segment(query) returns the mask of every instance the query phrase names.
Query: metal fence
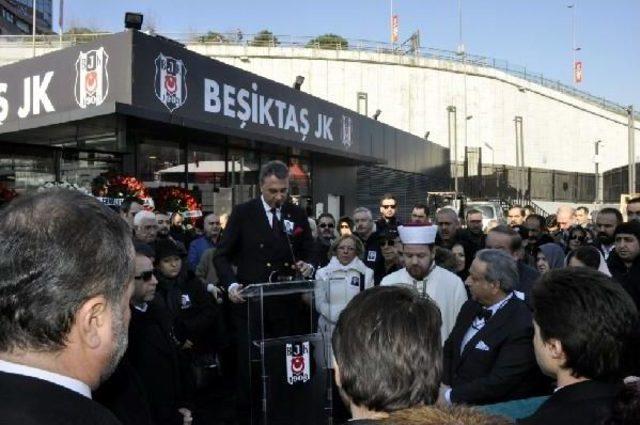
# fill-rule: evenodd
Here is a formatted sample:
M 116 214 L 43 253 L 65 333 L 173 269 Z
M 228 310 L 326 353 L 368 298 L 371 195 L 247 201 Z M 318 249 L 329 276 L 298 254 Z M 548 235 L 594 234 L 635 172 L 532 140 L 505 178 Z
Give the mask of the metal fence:
M 248 34 L 238 31 L 230 33 L 163 32 L 155 34 L 186 45 L 230 45 L 272 47 L 289 47 L 363 51 L 395 55 L 399 58 L 409 55 L 424 58 L 456 62 L 486 68 L 495 69 L 525 80 L 577 98 L 616 113 L 627 115 L 627 107 L 544 76 L 542 73 L 533 72 L 525 67 L 501 59 L 428 47 L 419 47 L 408 50 L 398 44 L 358 39 L 345 39 L 331 43 L 320 43 L 317 36 L 305 36 L 262 34 Z M 81 34 L 45 35 L 36 35 L 35 40 L 36 46 L 61 47 L 93 41 L 100 37 L 110 33 L 98 32 L 99 33 Z M 26 47 L 32 44 L 33 40 L 31 36 L 19 35 L 1 35 L 0 40 L 0 47 L 17 46 Z M 635 118 L 640 120 L 640 112 L 635 112 Z

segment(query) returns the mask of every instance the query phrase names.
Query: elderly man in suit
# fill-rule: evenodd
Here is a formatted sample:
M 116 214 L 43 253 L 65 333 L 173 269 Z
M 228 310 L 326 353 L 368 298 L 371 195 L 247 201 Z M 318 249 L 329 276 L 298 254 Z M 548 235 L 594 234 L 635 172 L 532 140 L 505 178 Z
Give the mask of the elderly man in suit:
M 134 252 L 129 226 L 116 213 L 92 197 L 71 190 L 56 190 L 19 198 L 3 210 L 0 218 L 0 423 L 32 425 L 59 424 L 120 424 L 108 410 L 91 400 L 91 392 L 114 371 L 127 346 L 127 331 L 130 317 L 129 304 L 134 280 Z
M 486 249 L 478 252 L 471 266 L 467 283 L 473 299 L 466 302 L 459 313 L 455 326 L 444 346 L 443 359 L 444 368 L 440 402 L 449 403 L 486 404 L 532 396 L 538 393 L 542 376 L 537 367 L 533 347 L 533 330 L 531 312 L 527 305 L 514 294 L 513 288 L 519 279 L 514 259 L 503 251 Z

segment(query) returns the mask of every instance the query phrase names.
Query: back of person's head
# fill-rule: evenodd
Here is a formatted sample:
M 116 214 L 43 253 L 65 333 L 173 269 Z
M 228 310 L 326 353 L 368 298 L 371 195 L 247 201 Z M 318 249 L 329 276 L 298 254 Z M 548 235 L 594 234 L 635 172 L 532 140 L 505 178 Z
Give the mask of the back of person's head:
M 605 425 L 636 425 L 640 424 L 640 380 L 635 380 L 625 384 L 616 396 L 613 404 L 611 417 L 603 423 Z
M 570 261 L 574 257 L 587 267 L 588 267 L 594 270 L 598 270 L 600 266 L 601 260 L 601 255 L 600 251 L 596 248 L 590 245 L 586 245 L 578 248 L 574 251 L 570 252 L 567 257 L 567 265 Z
M 440 329 L 442 321 L 439 309 L 433 301 L 420 297 L 417 292 L 409 288 L 398 286 L 378 286 L 362 292 L 352 299 L 340 315 L 332 337 L 333 350 L 337 367 L 338 383 L 345 394 L 353 404 L 376 412 L 390 412 L 422 404 L 433 404 L 437 400 L 441 376 L 442 360 Z
M 16 350 L 50 353 L 62 350 L 67 346 L 69 333 L 74 325 L 76 314 L 86 301 L 102 295 L 113 310 L 120 310 L 119 304 L 123 298 L 128 283 L 133 279 L 135 266 L 134 250 L 128 225 L 116 213 L 94 198 L 73 190 L 56 189 L 18 198 L 3 210 L 0 216 L 0 353 Z
M 606 381 L 620 378 L 624 373 L 630 359 L 631 346 L 638 324 L 638 312 L 632 299 L 620 285 L 601 273 L 585 268 L 564 268 L 550 271 L 542 276 L 534 286 L 532 292 L 532 304 L 534 311 L 534 319 L 540 330 L 540 335 L 543 342 L 554 339 L 560 342 L 565 358 L 563 369 L 570 370 L 573 376 Z

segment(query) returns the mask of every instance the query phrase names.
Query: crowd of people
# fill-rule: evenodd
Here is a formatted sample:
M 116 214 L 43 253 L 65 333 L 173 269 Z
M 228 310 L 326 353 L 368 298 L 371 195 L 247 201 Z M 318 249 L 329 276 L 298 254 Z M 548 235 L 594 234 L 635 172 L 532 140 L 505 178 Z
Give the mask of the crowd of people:
M 274 160 L 260 169 L 260 197 L 236 206 L 228 217 L 206 212 L 192 229 L 178 211 L 151 211 L 140 198 L 128 198 L 114 211 L 91 197 L 71 190 L 56 190 L 18 198 L 0 212 L 0 417 L 14 424 L 81 423 L 163 425 L 249 422 L 253 391 L 250 385 L 247 285 L 307 279 L 317 281 L 312 302 L 306 297 L 291 295 L 265 301 L 264 332 L 267 338 L 305 333 L 304 318 L 313 317 L 313 327 L 324 336 L 332 379 L 334 423 L 451 424 L 556 424 L 640 424 L 640 418 L 640 324 L 640 198 L 628 202 L 626 223 L 620 210 L 605 207 L 591 216 L 587 208 L 563 206 L 546 218 L 527 206 L 514 205 L 506 215 L 506 223 L 494 222 L 484 229 L 482 211 L 470 208 L 462 214 L 447 206 L 432 212 L 426 204 L 415 204 L 406 220 L 398 216 L 398 198 L 389 193 L 380 198 L 378 218 L 368 207 L 357 207 L 350 216 L 336 217 L 324 212 L 314 219 L 290 201 L 288 167 Z

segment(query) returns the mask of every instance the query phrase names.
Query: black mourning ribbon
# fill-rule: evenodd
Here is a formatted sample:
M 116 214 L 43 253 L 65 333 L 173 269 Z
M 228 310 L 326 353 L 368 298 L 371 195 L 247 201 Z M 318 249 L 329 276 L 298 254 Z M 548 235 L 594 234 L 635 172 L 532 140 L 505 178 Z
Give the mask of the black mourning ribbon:
M 484 308 L 480 308 L 476 314 L 476 318 L 479 319 L 484 319 L 485 322 L 489 320 L 492 316 L 493 312 L 491 310 Z

